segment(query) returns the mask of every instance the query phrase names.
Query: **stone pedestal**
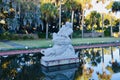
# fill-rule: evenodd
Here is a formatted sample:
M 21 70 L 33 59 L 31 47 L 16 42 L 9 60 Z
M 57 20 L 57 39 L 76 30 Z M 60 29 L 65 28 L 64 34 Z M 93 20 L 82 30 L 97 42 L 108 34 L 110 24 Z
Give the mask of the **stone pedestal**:
M 64 65 L 67 64 L 78 63 L 79 62 L 79 58 L 74 56 L 75 57 L 66 57 L 68 58 L 64 57 L 59 58 L 47 59 L 41 59 L 41 63 L 42 65 L 47 67 L 50 66 Z

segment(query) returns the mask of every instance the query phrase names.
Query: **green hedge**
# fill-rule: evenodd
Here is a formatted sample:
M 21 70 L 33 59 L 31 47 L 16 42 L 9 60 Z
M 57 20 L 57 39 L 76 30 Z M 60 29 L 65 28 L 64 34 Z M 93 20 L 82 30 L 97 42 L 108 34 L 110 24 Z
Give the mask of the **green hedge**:
M 21 36 L 18 34 L 14 34 L 7 32 L 3 32 L 5 33 L 0 34 L 0 40 L 21 40 L 34 39 L 34 37 L 32 36 L 24 36 L 26 35 Z
M 41 38 L 45 39 L 46 37 L 46 33 L 39 32 L 37 33 L 39 38 Z M 48 36 L 48 38 L 52 39 L 52 33 L 49 33 Z

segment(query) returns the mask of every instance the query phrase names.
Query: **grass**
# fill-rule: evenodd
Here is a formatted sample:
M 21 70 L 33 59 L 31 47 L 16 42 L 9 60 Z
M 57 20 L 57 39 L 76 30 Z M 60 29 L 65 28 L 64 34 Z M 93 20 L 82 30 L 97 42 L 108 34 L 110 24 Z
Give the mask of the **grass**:
M 77 44 L 81 45 L 80 44 L 92 43 L 96 43 L 109 42 L 116 42 L 118 39 L 120 42 L 120 38 L 82 38 L 84 39 L 80 38 L 74 38 L 76 39 L 72 39 L 72 44 L 75 45 L 79 45 Z M 43 39 L 39 40 L 26 40 L 22 41 L 24 40 L 18 41 L 12 41 L 15 43 L 19 44 L 30 47 L 50 47 L 48 46 L 52 45 L 52 40 L 48 40 Z
M 31 48 L 40 48 L 51 47 L 53 45 L 52 40 L 38 39 L 40 40 L 17 40 L 11 41 L 17 44 L 23 45 L 28 47 Z M 80 38 L 76 38 L 72 39 L 72 44 L 75 45 L 87 44 L 90 43 L 88 44 L 94 43 L 98 43 L 109 42 L 113 42 L 120 41 L 120 38 L 111 38 L 107 37 L 109 38 L 82 38 L 84 39 Z M 0 49 L 3 50 L 1 49 L 10 50 L 14 50 L 19 49 L 14 46 L 11 46 L 4 43 L 0 42 Z M 25 49 L 24 46 L 23 48 L 19 48 L 21 49 Z
M 0 49 L 6 49 L 13 48 L 13 47 L 4 43 L 0 42 Z
M 109 38 L 82 38 L 84 39 L 80 38 L 72 39 L 72 43 L 73 45 L 76 44 L 80 44 L 93 43 L 98 43 L 109 42 L 113 42 L 120 41 L 120 38 L 113 38 L 107 37 Z
M 50 46 L 50 43 L 52 46 L 52 40 L 48 40 L 43 39 L 39 40 L 26 40 L 22 41 L 24 40 L 12 41 L 15 43 L 19 44 L 30 47 L 46 47 Z

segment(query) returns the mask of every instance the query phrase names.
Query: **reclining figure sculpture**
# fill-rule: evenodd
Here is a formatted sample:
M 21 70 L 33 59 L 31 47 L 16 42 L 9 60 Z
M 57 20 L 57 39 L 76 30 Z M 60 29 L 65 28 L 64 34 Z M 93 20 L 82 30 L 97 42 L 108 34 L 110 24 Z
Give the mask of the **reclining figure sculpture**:
M 69 36 L 71 35 L 73 31 L 72 28 L 72 23 L 68 22 L 66 22 L 66 24 L 62 26 L 62 28 L 57 32 L 59 33 L 53 33 L 53 41 L 52 39 L 53 43 L 53 47 L 41 50 L 41 52 L 44 56 L 43 55 L 42 59 L 48 59 L 46 60 L 51 59 L 49 60 L 54 59 L 69 58 L 71 58 L 72 56 L 76 56 L 77 58 L 77 55 L 75 55 L 75 52 L 71 42 L 71 40 Z

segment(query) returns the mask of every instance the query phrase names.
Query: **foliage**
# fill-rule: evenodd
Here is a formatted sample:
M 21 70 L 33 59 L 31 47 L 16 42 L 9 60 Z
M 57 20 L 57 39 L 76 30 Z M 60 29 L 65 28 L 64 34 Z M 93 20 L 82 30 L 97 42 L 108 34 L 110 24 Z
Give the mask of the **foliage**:
M 0 0 L 0 5 L 2 2 L 2 0 Z
M 30 54 L 20 55 L 12 55 L 5 58 L 3 57 L 5 56 L 0 56 L 1 63 L 0 64 L 0 80 L 8 80 L 6 79 L 12 80 L 14 78 L 16 80 L 25 80 L 23 79 L 28 80 L 44 80 L 41 78 L 44 78 L 44 74 L 40 71 L 42 70 L 37 68 L 41 68 L 41 65 L 39 65 L 40 63 L 39 58 L 40 60 L 42 55 L 38 53 L 35 54 L 33 54 L 33 56 L 28 55 Z M 21 66 L 21 63 L 24 64 L 24 63 L 26 64 Z M 30 61 L 30 65 L 29 63 L 25 63 L 27 62 Z M 25 58 L 24 59 L 24 60 L 21 59 Z M 18 61 L 20 62 L 17 62 Z M 19 67 L 20 66 L 22 67 Z M 28 75 L 30 76 L 27 76 Z
M 74 30 L 76 31 L 72 33 L 74 34 L 72 34 L 73 38 L 80 38 L 81 36 L 81 31 L 79 30 Z
M 62 22 L 70 21 L 72 15 L 74 15 L 74 18 L 73 21 L 75 21 L 78 22 L 79 19 L 79 14 L 77 14 L 82 12 L 82 5 L 76 2 L 75 0 L 69 0 L 65 2 L 65 4 L 62 5 Z M 74 11 L 74 14 L 71 12 Z M 78 7 L 75 7 L 78 6 Z M 77 15 L 75 16 L 75 15 Z M 78 20 L 77 19 L 78 18 Z M 77 17 L 76 17 L 77 16 Z
M 33 2 L 25 2 L 21 3 L 20 1 L 21 7 L 21 11 L 23 12 L 30 11 L 34 11 L 36 6 Z
M 93 28 L 95 28 L 98 29 L 100 29 L 100 23 L 101 17 L 100 13 L 95 12 L 97 11 L 93 11 L 86 17 L 85 22 L 86 27 L 89 31 L 89 29 L 92 29 L 92 26 L 98 26 Z
M 120 11 L 120 1 L 115 1 L 112 6 L 112 11 L 115 12 Z
M 75 0 L 76 2 L 82 5 L 82 9 L 86 9 L 84 8 L 88 9 L 92 8 L 92 6 L 91 1 L 93 0 Z
M 120 24 L 120 19 L 116 19 L 115 22 L 115 26 L 119 26 Z
M 41 9 L 42 17 L 41 15 L 42 19 L 43 19 L 48 22 L 49 21 L 52 19 L 56 19 L 56 18 L 58 15 L 57 6 L 56 8 L 53 4 L 49 3 L 44 3 L 46 4 L 41 4 L 40 11 Z
M 40 39 L 44 39 L 46 34 L 42 32 L 38 32 L 37 34 Z M 51 38 L 52 38 L 52 35 L 48 34 L 48 37 Z
M 93 24 L 95 26 L 96 24 L 96 28 L 94 26 L 94 29 L 97 29 L 100 30 L 102 26 L 102 15 L 101 17 L 100 13 L 98 13 L 94 11 L 95 12 L 92 12 L 86 16 L 85 22 L 86 28 L 87 31 L 92 29 Z M 108 25 L 113 25 L 111 26 L 117 25 L 115 24 L 119 22 L 116 22 L 116 17 L 114 16 L 110 13 L 111 14 L 104 14 L 106 13 L 102 14 L 104 19 L 103 20 L 104 24 L 103 22 L 104 26 L 102 27 L 104 27 L 104 31 L 107 30 L 105 33 L 105 36 L 106 35 L 110 35 L 109 34 L 109 32 L 108 31 L 110 30 L 105 28 L 107 27 L 111 27 Z M 115 31 L 117 28 L 117 27 L 113 27 Z M 107 31 L 108 33 L 108 34 L 106 34 L 106 33 Z M 116 28 L 116 29 L 115 30 L 115 28 Z
M 114 20 L 113 31 L 114 32 L 119 32 L 119 19 L 115 19 L 117 20 Z
M 41 19 L 46 22 L 43 24 L 47 25 L 45 26 L 46 30 L 46 39 L 48 39 L 48 33 L 49 27 L 48 27 L 51 20 L 53 21 L 58 19 L 58 15 L 57 6 L 56 8 L 53 4 L 49 3 L 44 3 L 43 5 L 42 3 L 40 9 L 42 14 L 41 15 Z
M 7 32 L 3 32 L 5 33 L 0 34 L 0 40 L 23 40 L 32 39 L 36 39 L 32 36 L 28 35 L 23 35 L 21 36 L 18 34 L 11 33 Z
M 110 27 L 106 28 L 105 28 L 104 32 L 104 36 L 107 37 L 111 36 L 110 29 Z
M 114 12 L 120 11 L 120 1 L 111 1 L 106 7 L 106 9 L 111 9 L 113 13 Z
M 104 25 L 109 25 L 110 23 L 111 22 L 107 19 L 104 20 Z
M 3 24 L 2 27 L 3 31 L 15 30 L 18 26 L 17 19 L 15 19 L 15 14 L 16 16 L 15 12 L 15 8 L 14 10 L 13 6 L 11 1 L 9 4 L 5 4 L 0 7 L 2 7 L 0 12 L 1 16 L 0 15 L 0 20 L 4 20 L 5 22 L 4 26 Z M 9 10 L 5 10 L 4 7 L 7 7 L 8 9 Z
M 108 10 L 112 8 L 113 2 L 112 0 L 106 7 L 107 10 L 108 8 Z
M 67 0 L 65 4 L 64 4 L 66 9 L 69 10 L 75 10 L 79 8 L 79 10 L 81 10 L 81 6 L 82 5 L 78 6 L 79 4 L 73 0 L 68 0 L 68 2 Z M 77 6 L 79 7 L 76 7 Z

